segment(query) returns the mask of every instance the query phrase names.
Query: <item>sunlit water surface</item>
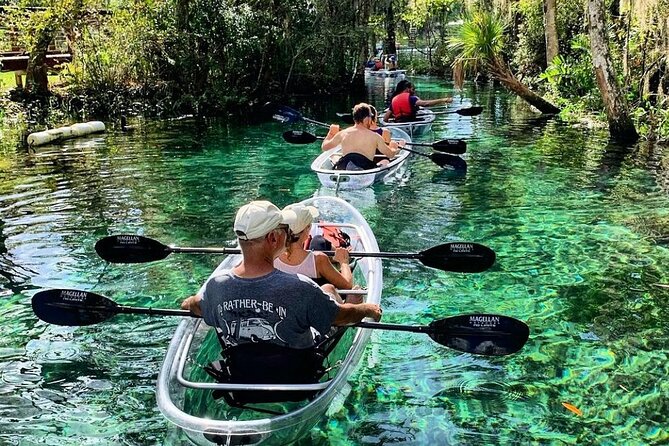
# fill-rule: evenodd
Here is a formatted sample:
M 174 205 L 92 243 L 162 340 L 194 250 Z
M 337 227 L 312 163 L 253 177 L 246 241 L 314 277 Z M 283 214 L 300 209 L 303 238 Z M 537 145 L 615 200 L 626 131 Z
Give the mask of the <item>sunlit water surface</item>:
M 352 390 L 341 409 L 314 428 L 303 444 L 461 444 L 465 445 L 512 444 L 664 444 L 669 441 L 669 353 L 667 316 L 669 308 L 669 207 L 667 173 L 669 157 L 659 148 L 642 144 L 629 150 L 607 144 L 607 133 L 576 128 L 537 117 L 502 91 L 470 88 L 456 98 L 454 108 L 480 103 L 486 111 L 474 119 L 445 114 L 425 140 L 459 137 L 468 139 L 467 174 L 442 169 L 425 158 L 411 158 L 404 180 L 345 195 L 367 217 L 383 250 L 412 252 L 447 241 L 474 240 L 495 249 L 499 262 L 486 273 L 463 275 L 428 269 L 413 261 L 384 261 L 384 320 L 412 324 L 467 312 L 499 313 L 525 320 L 531 327 L 530 340 L 519 354 L 497 358 L 477 357 L 449 350 L 416 333 L 375 332 L 359 369 L 349 380 Z M 35 319 L 29 298 L 41 287 L 89 289 L 127 305 L 174 307 L 201 284 L 221 257 L 175 254 L 155 264 L 108 265 L 93 252 L 95 240 L 112 233 L 136 233 L 181 246 L 219 246 L 233 242 L 231 224 L 237 207 L 260 196 L 282 206 L 323 191 L 308 166 L 319 151 L 318 145 L 287 145 L 279 135 L 287 128 L 276 122 L 244 127 L 218 119 L 147 122 L 133 135 L 113 132 L 28 151 L 5 141 L 0 163 L 0 444 L 99 445 L 182 444 L 156 407 L 154 385 L 162 358 L 178 319 L 120 316 L 107 323 L 80 328 L 50 326 Z M 351 104 L 298 104 L 307 116 L 328 122 Z M 452 85 L 417 77 L 419 95 L 426 98 L 453 93 Z M 394 80 L 375 80 L 370 85 L 370 101 L 379 106 Z M 292 126 L 323 134 L 325 129 L 299 124 Z M 568 403 L 583 411 L 580 417 L 561 404 Z

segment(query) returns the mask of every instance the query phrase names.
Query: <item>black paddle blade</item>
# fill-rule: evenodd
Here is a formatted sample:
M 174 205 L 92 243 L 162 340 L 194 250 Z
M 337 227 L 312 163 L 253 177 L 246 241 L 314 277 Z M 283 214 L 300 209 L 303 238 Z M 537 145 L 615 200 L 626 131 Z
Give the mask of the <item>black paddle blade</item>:
M 161 260 L 167 257 L 171 252 L 169 247 L 155 240 L 146 237 L 135 235 L 116 235 L 103 238 L 96 243 L 95 248 L 98 255 L 105 260 L 112 263 L 142 263 Z
M 307 144 L 315 142 L 318 138 L 314 135 L 310 133 L 302 131 L 296 130 L 290 130 L 292 131 L 287 131 L 282 134 L 284 141 L 295 144 Z
M 482 113 L 484 107 L 480 106 L 472 106 L 474 107 L 465 108 L 457 110 L 456 113 L 462 116 L 476 116 Z
M 436 164 L 443 168 L 449 166 L 455 169 L 462 169 L 462 168 L 466 169 L 466 162 L 457 156 L 455 155 L 444 153 L 432 153 L 428 155 L 432 161 Z
M 32 299 L 32 310 L 38 318 L 51 324 L 67 326 L 83 326 L 95 324 L 106 320 L 117 314 L 117 304 L 103 296 L 94 293 L 77 290 L 55 289 L 37 292 Z
M 453 154 L 465 154 L 467 146 L 464 140 L 449 139 L 435 142 L 432 146 L 434 150 Z
M 458 172 L 459 174 L 466 173 L 467 169 L 467 162 L 458 156 L 444 153 L 439 158 L 441 167 L 445 167 L 447 166 Z
M 484 271 L 490 268 L 495 262 L 496 256 L 493 250 L 481 244 L 469 242 L 453 242 L 436 246 L 419 253 L 419 260 L 426 266 L 447 271 L 469 273 L 475 273 Z
M 342 121 L 347 124 L 349 124 L 351 125 L 355 123 L 352 115 L 350 114 L 346 114 L 342 116 L 341 117 Z
M 475 354 L 491 356 L 500 356 L 512 354 L 520 350 L 525 344 L 529 336 L 529 327 L 523 322 L 513 318 L 499 315 L 487 314 L 471 314 L 469 315 L 461 315 L 434 321 L 429 326 L 430 330 L 428 334 L 435 341 L 447 347 L 460 351 Z
M 277 107 L 276 113 L 273 116 L 273 118 L 281 122 L 286 123 L 292 123 L 297 122 L 302 120 L 302 115 L 296 110 L 291 108 L 284 105 L 281 105 Z

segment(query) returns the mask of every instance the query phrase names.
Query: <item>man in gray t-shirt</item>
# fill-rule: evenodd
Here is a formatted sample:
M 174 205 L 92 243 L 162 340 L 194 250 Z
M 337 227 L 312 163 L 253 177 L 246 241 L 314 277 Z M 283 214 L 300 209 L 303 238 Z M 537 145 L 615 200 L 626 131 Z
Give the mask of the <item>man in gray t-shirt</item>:
M 206 323 L 212 326 L 221 327 L 220 336 L 227 344 L 232 345 L 242 342 L 268 341 L 294 348 L 307 348 L 313 345 L 314 341 L 311 331 L 304 328 L 310 326 L 323 335 L 329 331 L 339 309 L 337 303 L 323 292 L 311 279 L 275 270 L 263 277 L 246 279 L 240 278 L 231 271 L 225 271 L 207 281 L 200 303 L 203 317 Z
M 280 210 L 268 201 L 254 201 L 242 207 L 237 213 L 234 225 L 243 259 L 241 263 L 229 271 L 222 272 L 208 281 L 202 294 L 197 294 L 184 300 L 181 307 L 203 317 L 207 324 L 220 328 L 225 341 L 231 344 L 266 341 L 294 348 L 307 348 L 314 345 L 312 328 L 324 335 L 332 325 L 344 325 L 357 322 L 368 316 L 379 321 L 382 311 L 377 304 L 339 304 L 306 277 L 280 272 L 274 268 L 272 261 L 286 249 L 289 229 Z

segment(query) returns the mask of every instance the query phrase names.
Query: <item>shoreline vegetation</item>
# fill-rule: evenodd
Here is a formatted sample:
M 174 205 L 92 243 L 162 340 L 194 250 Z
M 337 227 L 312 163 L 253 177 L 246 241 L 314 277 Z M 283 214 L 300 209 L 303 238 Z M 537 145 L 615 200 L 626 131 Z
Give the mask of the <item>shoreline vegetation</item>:
M 57 126 L 73 120 L 94 118 L 115 122 L 122 116 L 171 117 L 189 114 L 201 116 L 227 115 L 239 119 L 257 119 L 264 104 L 306 98 L 364 94 L 364 66 L 380 54 L 397 54 L 398 65 L 410 75 L 427 74 L 452 80 L 457 89 L 467 80 L 503 86 L 531 105 L 539 113 L 556 114 L 560 119 L 589 129 L 607 123 L 612 139 L 628 143 L 641 139 L 666 143 L 669 139 L 669 19 L 669 0 L 657 0 L 642 3 L 615 1 L 605 8 L 601 0 L 576 1 L 530 0 L 498 2 L 468 2 L 453 0 L 389 0 L 384 2 L 360 1 L 355 9 L 332 0 L 256 2 L 161 0 L 140 4 L 122 1 L 104 7 L 94 0 L 44 0 L 27 9 L 20 0 L 0 1 L 0 45 L 5 48 L 21 47 L 29 57 L 23 88 L 13 88 L 14 73 L 4 71 L 0 76 L 0 126 L 17 126 L 25 132 Z M 71 61 L 60 65 L 59 72 L 50 72 L 44 60 L 56 41 L 71 54 Z

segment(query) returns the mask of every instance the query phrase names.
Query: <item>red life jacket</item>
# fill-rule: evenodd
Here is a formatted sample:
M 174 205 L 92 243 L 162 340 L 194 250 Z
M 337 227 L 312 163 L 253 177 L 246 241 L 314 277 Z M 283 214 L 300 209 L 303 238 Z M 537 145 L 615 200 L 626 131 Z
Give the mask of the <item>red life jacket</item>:
M 391 110 L 395 118 L 396 119 L 404 117 L 410 117 L 415 115 L 416 111 L 412 106 L 410 100 L 410 92 L 405 92 L 399 94 L 392 99 L 391 106 Z

